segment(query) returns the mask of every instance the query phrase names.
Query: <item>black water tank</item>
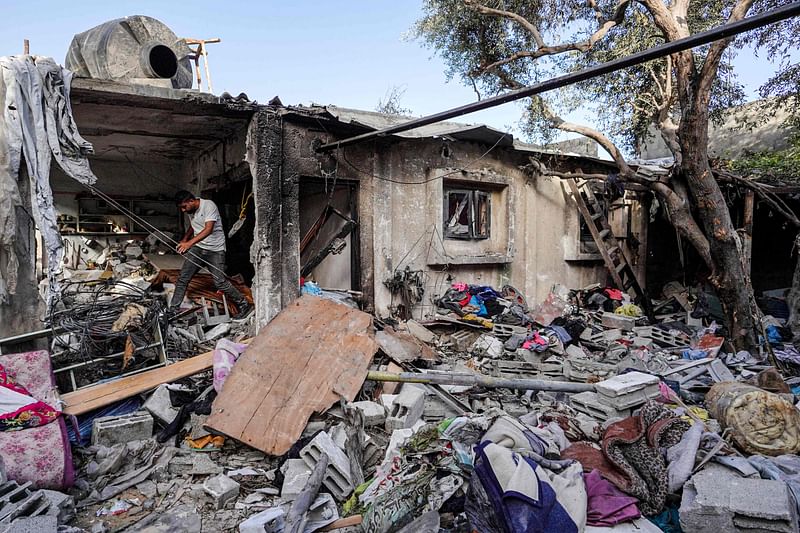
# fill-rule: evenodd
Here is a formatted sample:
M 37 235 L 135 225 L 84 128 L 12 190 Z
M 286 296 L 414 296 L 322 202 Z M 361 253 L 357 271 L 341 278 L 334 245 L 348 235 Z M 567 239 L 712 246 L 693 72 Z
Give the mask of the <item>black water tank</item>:
M 191 62 L 188 56 L 192 52 L 187 44 L 176 36 L 165 24 L 154 18 L 140 15 L 135 15 L 106 22 L 82 33 L 75 35 L 71 43 L 65 62 L 66 68 L 74 72 L 75 76 L 120 81 L 128 81 L 134 78 L 170 79 L 173 88 L 191 88 L 193 80 Z

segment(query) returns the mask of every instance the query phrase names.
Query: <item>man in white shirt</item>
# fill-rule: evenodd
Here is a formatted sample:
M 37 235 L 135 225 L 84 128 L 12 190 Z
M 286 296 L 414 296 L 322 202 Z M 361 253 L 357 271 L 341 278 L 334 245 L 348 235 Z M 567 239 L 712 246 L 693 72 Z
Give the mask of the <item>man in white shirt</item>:
M 197 198 L 189 191 L 182 190 L 175 194 L 175 201 L 182 213 L 188 214 L 190 224 L 185 235 L 176 248 L 179 253 L 188 256 L 182 267 L 170 305 L 171 309 L 177 309 L 183 300 L 189 283 L 194 276 L 201 268 L 206 267 L 212 275 L 216 288 L 224 293 L 228 300 L 232 301 L 238 309 L 237 319 L 246 317 L 253 311 L 253 307 L 245 298 L 230 282 L 225 275 L 225 236 L 220 215 L 217 206 L 213 201 Z

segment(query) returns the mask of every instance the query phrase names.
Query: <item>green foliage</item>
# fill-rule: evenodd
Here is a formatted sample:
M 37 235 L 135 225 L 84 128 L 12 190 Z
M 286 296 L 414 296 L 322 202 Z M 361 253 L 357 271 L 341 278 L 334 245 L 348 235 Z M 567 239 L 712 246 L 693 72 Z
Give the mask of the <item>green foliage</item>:
M 552 46 L 586 40 L 598 27 L 597 15 L 586 0 L 482 0 L 424 0 L 422 17 L 417 21 L 412 33 L 444 59 L 448 78 L 458 78 L 478 91 L 480 95 L 494 95 L 506 90 L 629 55 L 664 42 L 665 37 L 655 24 L 651 14 L 641 3 L 635 2 L 628 6 L 622 23 L 613 28 L 590 48 L 534 58 L 524 56 L 487 71 L 486 67 L 514 56 L 537 50 L 537 44 L 531 32 L 521 23 L 512 19 L 484 14 L 469 7 L 476 4 L 520 15 L 538 29 L 545 43 Z M 542 100 L 532 99 L 522 120 L 523 131 L 534 141 L 548 142 L 554 133 L 544 111 L 545 105 L 561 117 L 577 109 L 590 109 L 594 117 L 593 126 L 612 138 L 623 151 L 634 154 L 638 144 L 648 133 L 648 128 L 658 116 L 667 77 L 667 59 L 662 59 L 590 80 L 544 95 Z M 753 46 L 771 55 L 781 50 L 789 54 L 790 45 L 782 45 L 781 36 L 772 35 L 765 31 L 742 39 L 729 48 L 721 63 L 713 86 L 709 108 L 711 120 L 720 120 L 723 110 L 743 102 L 745 93 L 729 63 L 737 50 L 744 46 Z M 735 0 L 690 0 L 687 24 L 691 33 L 699 32 L 726 22 Z M 798 91 L 797 85 L 790 85 L 800 79 L 800 66 L 795 65 L 798 71 L 785 70 L 785 77 L 774 81 L 775 91 Z M 617 1 L 595 0 L 605 19 L 613 17 Z M 701 68 L 709 47 L 694 50 L 697 68 Z M 767 9 L 778 0 L 757 0 L 753 9 Z M 670 116 L 678 116 L 677 98 L 669 103 Z M 800 40 L 800 31 L 787 41 Z M 792 31 L 792 27 L 784 26 L 782 32 Z M 673 80 L 673 94 L 677 91 Z
M 784 181 L 800 182 L 800 134 L 791 137 L 788 148 L 782 150 L 751 153 L 730 162 L 730 169 L 742 174 L 755 174 Z

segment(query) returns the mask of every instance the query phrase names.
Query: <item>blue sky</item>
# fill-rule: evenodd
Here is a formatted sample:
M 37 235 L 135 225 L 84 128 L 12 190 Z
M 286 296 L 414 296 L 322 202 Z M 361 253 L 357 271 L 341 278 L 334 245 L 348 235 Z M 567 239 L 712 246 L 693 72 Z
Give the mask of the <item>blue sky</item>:
M 23 38 L 31 39 L 31 53 L 51 56 L 62 63 L 72 36 L 105 21 L 127 15 L 144 14 L 160 19 L 182 37 L 204 38 L 219 37 L 223 42 L 209 46 L 214 92 L 247 93 L 249 97 L 264 103 L 277 94 L 287 104 L 332 104 L 371 110 L 393 85 L 405 89 L 401 104 L 418 115 L 429 114 L 475 100 L 475 94 L 456 80 L 447 83 L 442 62 L 418 42 L 402 39 L 420 14 L 421 0 L 249 1 L 242 0 L 177 2 L 147 0 L 129 1 L 92 0 L 76 2 L 29 0 L 25 2 L 4 2 L 0 23 L 0 56 L 21 53 Z M 751 99 L 772 70 L 768 63 L 744 53 L 734 63 Z M 520 110 L 514 103 L 506 105 L 464 117 L 463 122 L 483 123 L 502 129 L 514 128 Z

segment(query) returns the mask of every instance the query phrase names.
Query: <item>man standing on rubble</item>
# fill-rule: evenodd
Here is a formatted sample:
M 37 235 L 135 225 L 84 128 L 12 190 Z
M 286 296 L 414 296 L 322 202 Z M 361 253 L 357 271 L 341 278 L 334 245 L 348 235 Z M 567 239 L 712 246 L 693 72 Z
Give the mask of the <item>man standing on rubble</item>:
M 176 249 L 181 255 L 186 255 L 169 308 L 175 312 L 181 304 L 190 281 L 201 268 L 206 267 L 212 275 L 215 287 L 226 295 L 227 299 L 233 302 L 238 309 L 237 319 L 245 318 L 253 311 L 253 307 L 231 283 L 225 274 L 225 259 L 226 241 L 219 210 L 213 201 L 195 197 L 190 191 L 182 190 L 175 194 L 175 203 L 183 213 L 188 214 L 190 223 L 186 233 Z

